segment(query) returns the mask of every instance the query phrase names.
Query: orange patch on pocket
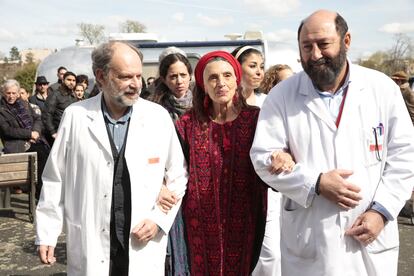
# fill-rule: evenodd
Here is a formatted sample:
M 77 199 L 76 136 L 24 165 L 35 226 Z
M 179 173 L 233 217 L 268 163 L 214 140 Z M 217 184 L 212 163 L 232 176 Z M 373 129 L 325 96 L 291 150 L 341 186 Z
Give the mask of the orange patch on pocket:
M 160 162 L 160 158 L 159 157 L 155 157 L 153 158 L 149 158 L 148 160 L 148 164 L 156 164 Z

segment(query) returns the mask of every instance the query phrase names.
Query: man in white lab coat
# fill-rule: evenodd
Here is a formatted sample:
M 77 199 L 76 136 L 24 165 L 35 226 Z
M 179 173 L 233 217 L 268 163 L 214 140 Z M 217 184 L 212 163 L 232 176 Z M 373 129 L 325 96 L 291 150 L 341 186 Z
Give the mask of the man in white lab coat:
M 281 216 L 281 237 L 282 275 L 397 275 L 398 247 L 399 248 L 397 216 L 411 192 L 414 181 L 414 131 L 398 87 L 382 73 L 352 64 L 345 56 L 352 40 L 345 20 L 335 12 L 320 10 L 307 17 L 298 28 L 298 39 L 303 71 L 280 83 L 270 93 L 262 106 L 251 154 L 256 171 L 265 182 L 283 194 L 283 206 Z M 282 149 L 291 152 L 297 163 L 292 172 L 273 175 L 268 172 L 271 152 Z
M 54 249 L 59 235 L 64 227 L 67 240 L 67 275 L 163 275 L 167 235 L 180 204 L 176 205 L 167 215 L 157 207 L 157 198 L 164 179 L 169 187 L 182 197 L 186 189 L 187 175 L 183 153 L 172 122 L 167 112 L 160 106 L 139 98 L 139 94 L 142 86 L 142 55 L 139 50 L 128 44 L 117 42 L 101 44 L 92 54 L 93 70 L 98 84 L 102 92 L 93 98 L 73 104 L 66 109 L 43 175 L 43 189 L 37 209 L 37 232 L 36 243 L 39 247 L 39 255 L 43 263 L 51 264 L 55 262 Z

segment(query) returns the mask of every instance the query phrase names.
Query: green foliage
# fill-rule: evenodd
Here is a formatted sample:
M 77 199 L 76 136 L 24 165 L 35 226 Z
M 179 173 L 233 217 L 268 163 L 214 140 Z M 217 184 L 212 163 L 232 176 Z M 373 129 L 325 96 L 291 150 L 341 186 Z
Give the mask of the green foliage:
M 20 63 L 21 59 L 21 56 L 19 51 L 17 47 L 15 46 L 13 46 L 10 50 L 10 59 L 8 60 L 13 61 L 19 61 Z
M 103 25 L 95 24 L 84 23 L 80 23 L 79 25 L 78 23 L 79 31 L 80 35 L 90 44 L 92 45 L 97 44 L 103 41 L 105 37 L 105 33 L 104 32 L 105 28 Z
M 15 73 L 14 79 L 15 79 L 20 83 L 21 87 L 25 88 L 30 93 L 33 89 L 35 79 L 36 71 L 38 64 L 34 63 L 27 63 L 20 69 Z
M 130 20 L 126 20 L 126 21 L 120 24 L 120 31 L 126 33 L 145 33 L 146 31 L 146 26 L 138 21 Z

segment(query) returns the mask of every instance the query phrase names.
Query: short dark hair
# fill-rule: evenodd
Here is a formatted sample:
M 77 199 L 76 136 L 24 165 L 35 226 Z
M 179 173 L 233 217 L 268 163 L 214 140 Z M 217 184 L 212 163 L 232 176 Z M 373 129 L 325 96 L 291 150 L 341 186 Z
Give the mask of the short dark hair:
M 339 35 L 340 35 L 341 39 L 343 39 L 348 31 L 348 27 L 347 23 L 343 17 L 338 13 L 336 13 L 335 22 L 336 30 Z M 306 19 L 304 20 L 302 20 L 299 26 L 297 33 L 297 40 L 299 41 L 301 31 Z
M 66 70 L 67 72 L 67 68 L 63 66 L 60 66 L 57 70 L 57 72 L 60 72 L 62 70 Z
M 76 80 L 76 74 L 70 71 L 68 71 L 64 74 L 63 79 L 63 80 L 67 78 L 67 76 L 71 76 L 75 77 Z
M 86 83 L 87 87 L 89 84 L 88 76 L 84 74 L 80 74 L 76 76 L 76 82 L 79 83 L 84 83 L 82 82 Z

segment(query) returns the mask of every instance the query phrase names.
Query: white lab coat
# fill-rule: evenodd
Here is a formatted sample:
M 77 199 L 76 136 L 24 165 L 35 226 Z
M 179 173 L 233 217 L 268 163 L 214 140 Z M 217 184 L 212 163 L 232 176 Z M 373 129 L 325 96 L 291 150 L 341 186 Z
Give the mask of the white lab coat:
M 252 162 L 259 176 L 269 185 L 283 193 L 281 220 L 282 275 L 396 275 L 399 244 L 397 218 L 399 212 L 411 192 L 414 181 L 414 130 L 399 89 L 388 77 L 376 71 L 350 64 L 350 83 L 341 121 L 338 129 L 323 102 L 315 90 L 308 76 L 303 72 L 296 74 L 273 88 L 262 106 L 251 152 Z M 313 189 L 320 172 L 326 172 L 335 168 L 353 170 L 353 174 L 347 179 L 353 183 L 360 186 L 362 198 L 358 206 L 347 212 L 322 196 L 314 196 Z M 366 247 L 344 233 L 354 222 L 359 215 L 369 208 L 372 200 L 382 204 L 394 219 L 389 221 L 376 240 Z M 267 170 L 270 163 L 271 151 L 289 148 L 297 163 L 290 174 L 270 175 Z M 377 136 L 379 145 L 383 147 L 379 152 L 375 152 L 375 137 L 373 131 L 376 126 L 380 128 L 382 134 Z
M 280 241 L 280 223 L 281 201 L 281 194 L 270 188 L 268 190 L 267 215 L 264 236 L 259 258 L 255 267 L 252 273 L 252 276 L 281 276 L 281 264 Z M 261 107 L 267 95 L 263 93 L 255 93 L 256 99 L 255 106 L 262 108 Z
M 43 174 L 43 189 L 37 209 L 37 233 L 36 244 L 50 245 L 55 246 L 62 227 L 65 229 L 67 242 L 67 275 L 108 275 L 110 255 L 110 219 L 114 164 L 110 144 L 101 109 L 101 94 L 93 98 L 73 104 L 66 109 L 54 144 Z M 172 122 L 167 112 L 160 106 L 140 98 L 133 107 L 129 128 L 125 154 L 131 181 L 131 229 L 141 221 L 148 218 L 153 221 L 162 229 L 155 238 L 145 245 L 138 244 L 134 238 L 130 238 L 129 261 L 129 275 L 164 275 L 164 263 L 166 250 L 167 236 L 181 202 L 165 215 L 155 204 L 164 178 L 169 188 L 182 196 L 186 190 L 187 174 L 183 154 Z

